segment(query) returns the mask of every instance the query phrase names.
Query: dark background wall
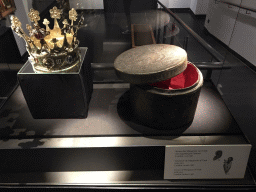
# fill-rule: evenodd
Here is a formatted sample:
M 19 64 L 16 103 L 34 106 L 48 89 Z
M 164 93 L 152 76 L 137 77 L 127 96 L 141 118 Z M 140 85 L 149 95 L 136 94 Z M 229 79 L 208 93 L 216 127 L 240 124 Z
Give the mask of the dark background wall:
M 131 12 L 137 12 L 145 10 L 154 9 L 158 8 L 157 7 L 157 1 L 155 0 L 131 0 Z M 110 12 L 114 13 L 115 12 L 120 13 L 124 12 L 124 1 L 128 1 L 126 0 L 104 0 L 104 6 L 105 12 Z

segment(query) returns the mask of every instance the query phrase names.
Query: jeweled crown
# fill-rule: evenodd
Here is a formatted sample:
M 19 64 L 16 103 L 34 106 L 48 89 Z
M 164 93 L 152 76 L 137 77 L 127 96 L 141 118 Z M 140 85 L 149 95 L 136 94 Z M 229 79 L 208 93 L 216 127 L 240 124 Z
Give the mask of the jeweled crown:
M 39 13 L 37 10 L 31 9 L 28 15 L 30 19 L 33 23 L 33 27 L 27 24 L 26 27 L 29 32 L 29 36 L 24 32 L 21 26 L 21 23 L 17 17 L 12 15 L 11 20 L 12 24 L 11 27 L 16 34 L 24 39 L 26 43 L 26 47 L 28 52 L 30 56 L 29 59 L 32 64 L 33 68 L 35 72 L 58 72 L 69 71 L 79 64 L 81 59 L 79 47 L 78 48 L 79 42 L 77 39 L 77 33 L 79 28 L 83 25 L 84 18 L 82 15 L 77 25 L 74 25 L 74 23 L 77 19 L 77 12 L 73 7 L 69 12 L 69 19 L 71 23 L 66 19 L 63 20 L 63 26 L 61 29 L 57 20 L 61 18 L 62 10 L 57 8 L 58 7 L 53 7 L 50 11 L 50 15 L 54 20 L 54 26 L 51 30 L 49 26 L 50 22 L 45 18 L 43 22 L 46 28 L 41 28 L 38 23 L 40 19 Z

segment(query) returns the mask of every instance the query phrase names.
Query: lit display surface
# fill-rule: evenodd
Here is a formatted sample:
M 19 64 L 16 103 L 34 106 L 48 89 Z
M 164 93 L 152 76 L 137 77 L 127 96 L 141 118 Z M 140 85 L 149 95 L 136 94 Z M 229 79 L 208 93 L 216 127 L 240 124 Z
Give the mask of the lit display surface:
M 90 102 L 88 115 L 87 119 L 33 119 L 30 113 L 20 88 L 17 89 L 1 111 L 1 116 L 0 123 L 2 128 L 1 131 L 1 136 L 11 138 L 22 138 L 38 136 L 40 137 L 69 136 L 117 136 L 148 135 L 194 135 L 237 134 L 241 132 L 237 124 L 217 92 L 213 87 L 211 83 L 206 82 L 201 91 L 197 108 L 194 120 L 191 126 L 185 130 L 159 131 L 140 125 L 133 121 L 132 117 L 132 113 L 129 109 L 129 105 L 127 105 L 127 88 L 115 88 L 118 86 L 94 85 L 94 89 L 91 102 Z M 121 87 L 124 87 L 125 84 L 120 84 Z

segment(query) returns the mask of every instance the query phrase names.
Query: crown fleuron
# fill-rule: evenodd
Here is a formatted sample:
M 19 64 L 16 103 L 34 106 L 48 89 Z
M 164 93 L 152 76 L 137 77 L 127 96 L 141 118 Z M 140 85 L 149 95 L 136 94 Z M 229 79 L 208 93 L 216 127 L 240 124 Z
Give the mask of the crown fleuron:
M 45 25 L 45 28 L 41 28 L 38 23 L 40 19 L 39 12 L 31 8 L 28 16 L 33 23 L 33 27 L 27 24 L 26 27 L 29 32 L 29 36 L 24 32 L 21 26 L 21 23 L 17 17 L 12 15 L 11 20 L 12 24 L 11 27 L 16 34 L 24 39 L 26 43 L 26 47 L 28 52 L 30 56 L 29 59 L 33 66 L 34 72 L 58 72 L 71 71 L 79 64 L 81 60 L 81 56 L 80 51 L 78 46 L 79 42 L 77 39 L 77 33 L 79 28 L 83 25 L 84 18 L 82 15 L 76 27 L 73 22 L 77 20 L 77 12 L 73 7 L 69 12 L 69 21 L 66 19 L 62 21 L 63 26 L 61 30 L 57 20 L 61 18 L 62 10 L 56 8 L 58 7 L 53 7 L 50 11 L 50 15 L 54 20 L 54 26 L 51 30 L 49 26 L 50 22 L 46 19 L 43 20 L 43 24 Z

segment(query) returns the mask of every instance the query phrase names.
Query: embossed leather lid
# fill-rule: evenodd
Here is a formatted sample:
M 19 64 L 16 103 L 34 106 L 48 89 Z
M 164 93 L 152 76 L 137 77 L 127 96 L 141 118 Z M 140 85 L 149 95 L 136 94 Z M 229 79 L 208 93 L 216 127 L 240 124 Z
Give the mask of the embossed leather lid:
M 114 66 L 116 71 L 117 76 L 122 79 L 133 84 L 137 84 L 154 83 L 166 80 L 171 78 L 181 73 L 186 69 L 187 65 L 187 54 L 185 50 L 179 47 L 174 45 L 162 44 L 152 44 L 150 45 L 146 45 L 133 48 L 124 52 L 117 57 L 114 62 Z

